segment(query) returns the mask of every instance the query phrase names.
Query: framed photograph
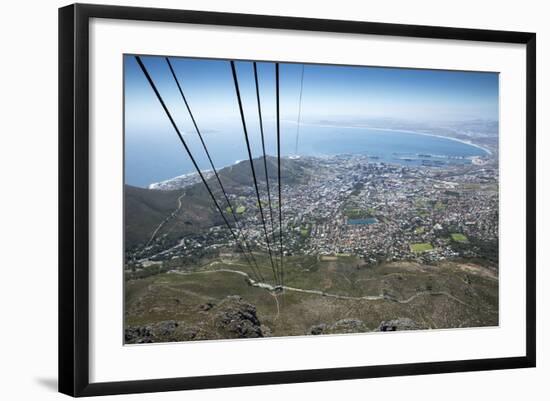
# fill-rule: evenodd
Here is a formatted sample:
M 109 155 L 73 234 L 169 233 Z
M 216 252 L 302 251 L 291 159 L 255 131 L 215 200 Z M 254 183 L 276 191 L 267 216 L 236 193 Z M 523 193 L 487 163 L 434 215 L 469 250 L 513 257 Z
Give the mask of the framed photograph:
M 535 366 L 535 33 L 516 32 L 192 11 L 77 4 L 59 9 L 59 391 L 74 396 L 84 396 L 531 367 Z

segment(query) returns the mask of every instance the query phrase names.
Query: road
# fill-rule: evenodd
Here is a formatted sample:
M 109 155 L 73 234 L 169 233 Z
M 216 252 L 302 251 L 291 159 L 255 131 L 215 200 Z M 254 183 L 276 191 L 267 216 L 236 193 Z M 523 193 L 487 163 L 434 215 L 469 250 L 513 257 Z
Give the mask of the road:
M 184 193 L 177 198 L 178 205 L 176 209 L 159 224 L 153 232 L 150 239 L 149 240 L 146 244 L 144 248 L 145 249 L 149 246 L 154 239 L 161 228 L 170 220 L 175 217 L 180 210 L 182 206 L 182 199 L 185 195 L 185 193 Z
M 357 297 L 328 293 L 324 291 L 312 289 L 304 289 L 285 285 L 276 287 L 268 283 L 259 282 L 252 279 L 247 273 L 242 271 L 223 268 L 225 269 L 206 270 L 191 272 L 184 272 L 176 270 L 169 271 L 170 274 L 190 275 L 197 274 L 210 274 L 222 272 L 236 274 L 244 276 L 252 286 L 265 289 L 271 292 L 276 292 L 282 288 L 286 291 L 290 291 L 315 295 L 345 300 L 370 301 L 376 301 L 385 300 L 402 304 L 407 304 L 411 302 L 415 299 L 422 296 L 445 296 L 469 308 L 475 309 L 475 307 L 467 303 L 447 292 L 443 291 L 420 291 L 408 298 L 404 299 L 399 299 L 390 295 L 381 294 L 379 295 L 372 295 Z M 492 313 L 497 313 L 499 312 L 489 311 Z

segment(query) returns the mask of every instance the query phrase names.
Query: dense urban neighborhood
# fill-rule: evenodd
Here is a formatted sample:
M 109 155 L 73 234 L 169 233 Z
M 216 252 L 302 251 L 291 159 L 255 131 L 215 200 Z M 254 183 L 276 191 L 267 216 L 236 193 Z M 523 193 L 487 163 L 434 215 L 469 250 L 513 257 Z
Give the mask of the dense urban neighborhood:
M 287 159 L 286 164 L 303 175 L 287 184 L 283 179 L 281 188 L 282 232 L 282 249 L 285 256 L 299 254 L 324 256 L 355 255 L 370 263 L 415 259 L 430 262 L 461 256 L 483 258 L 496 262 L 498 246 L 498 169 L 495 163 L 461 164 L 450 164 L 443 167 L 407 166 L 373 162 L 368 156 L 354 155 L 341 155 L 332 157 Z M 129 263 L 139 267 L 149 263 L 194 256 L 199 251 L 201 255 L 227 253 L 235 250 L 237 243 L 226 226 L 221 224 L 168 241 L 160 229 L 148 240 L 146 246 L 128 253 Z M 263 180 L 262 201 L 264 216 L 262 220 L 253 186 L 243 186 L 228 194 L 238 222 L 234 226 L 240 233 L 239 239 L 257 251 L 268 252 L 268 240 L 274 251 L 280 251 L 278 199 L 273 196 L 270 209 Z M 219 203 L 223 205 L 228 221 L 233 220 L 229 207 L 218 192 Z M 179 185 L 188 188 L 202 183 L 186 183 L 180 181 Z M 264 233 L 264 221 L 268 230 L 267 241 Z M 276 180 L 271 191 L 277 193 Z M 242 161 L 244 168 L 249 161 Z

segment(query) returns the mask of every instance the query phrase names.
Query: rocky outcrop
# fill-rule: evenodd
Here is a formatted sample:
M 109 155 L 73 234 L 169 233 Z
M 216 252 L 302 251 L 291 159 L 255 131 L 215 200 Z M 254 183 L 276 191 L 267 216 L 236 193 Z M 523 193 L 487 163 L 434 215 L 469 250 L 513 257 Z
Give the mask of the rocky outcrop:
M 313 326 L 309 329 L 307 334 L 315 335 L 319 335 L 324 333 L 327 329 L 328 325 L 323 323 L 316 325 Z
M 342 319 L 330 325 L 324 323 L 313 326 L 309 329 L 308 334 L 316 335 L 323 334 L 335 334 L 358 333 L 370 331 L 363 321 L 356 319 Z
M 256 307 L 244 300 L 239 296 L 228 296 L 217 304 L 210 302 L 196 306 L 197 310 L 201 315 L 201 321 L 193 324 L 183 321 L 168 320 L 140 326 L 128 326 L 125 330 L 125 344 L 132 344 L 185 341 L 193 340 L 239 338 L 254 338 L 270 336 L 272 331 L 267 326 L 262 325 L 257 315 Z
M 182 321 L 178 321 L 168 320 L 142 326 L 130 326 L 125 329 L 125 344 L 131 344 L 154 343 L 165 342 L 172 342 L 209 339 L 208 332 L 202 327 L 188 324 Z
M 414 321 L 409 318 L 399 318 L 394 320 L 382 321 L 376 330 L 377 331 L 393 331 L 414 330 L 424 329 L 429 328 L 420 325 Z
M 264 337 L 264 333 L 262 329 L 261 324 L 257 316 L 256 307 L 246 302 L 239 296 L 227 296 L 223 301 L 214 308 L 215 312 L 214 321 L 217 329 L 227 334 L 224 338 L 249 338 Z

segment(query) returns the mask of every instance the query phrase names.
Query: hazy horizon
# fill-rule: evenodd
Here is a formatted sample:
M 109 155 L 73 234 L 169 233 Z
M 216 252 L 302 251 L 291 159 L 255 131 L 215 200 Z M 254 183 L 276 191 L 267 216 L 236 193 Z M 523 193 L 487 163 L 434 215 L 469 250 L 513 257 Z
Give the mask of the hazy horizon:
M 379 128 L 419 131 L 452 126 L 456 132 L 476 121 L 477 129 L 488 132 L 498 130 L 498 73 L 425 70 L 376 67 L 346 66 L 280 63 L 280 99 L 281 141 L 284 154 L 302 154 L 300 146 L 295 151 L 302 71 L 303 75 L 300 122 L 302 131 L 309 124 L 328 124 L 336 126 L 357 125 Z M 155 95 L 133 56 L 124 55 L 125 109 L 125 150 L 127 183 L 141 185 L 185 173 L 188 169 L 189 160 Z M 230 161 L 244 158 L 244 136 L 229 61 L 191 58 L 169 58 L 217 168 Z M 142 60 L 150 74 L 183 135 L 202 168 L 208 168 L 201 145 L 165 58 L 160 56 L 142 56 Z M 252 62 L 236 61 L 236 66 L 243 105 L 253 156 L 261 156 L 261 141 Z M 257 62 L 262 115 L 267 153 L 274 156 L 276 135 L 275 72 L 274 63 Z M 226 152 L 233 152 L 235 157 L 228 156 Z M 160 173 L 171 170 L 174 174 Z

